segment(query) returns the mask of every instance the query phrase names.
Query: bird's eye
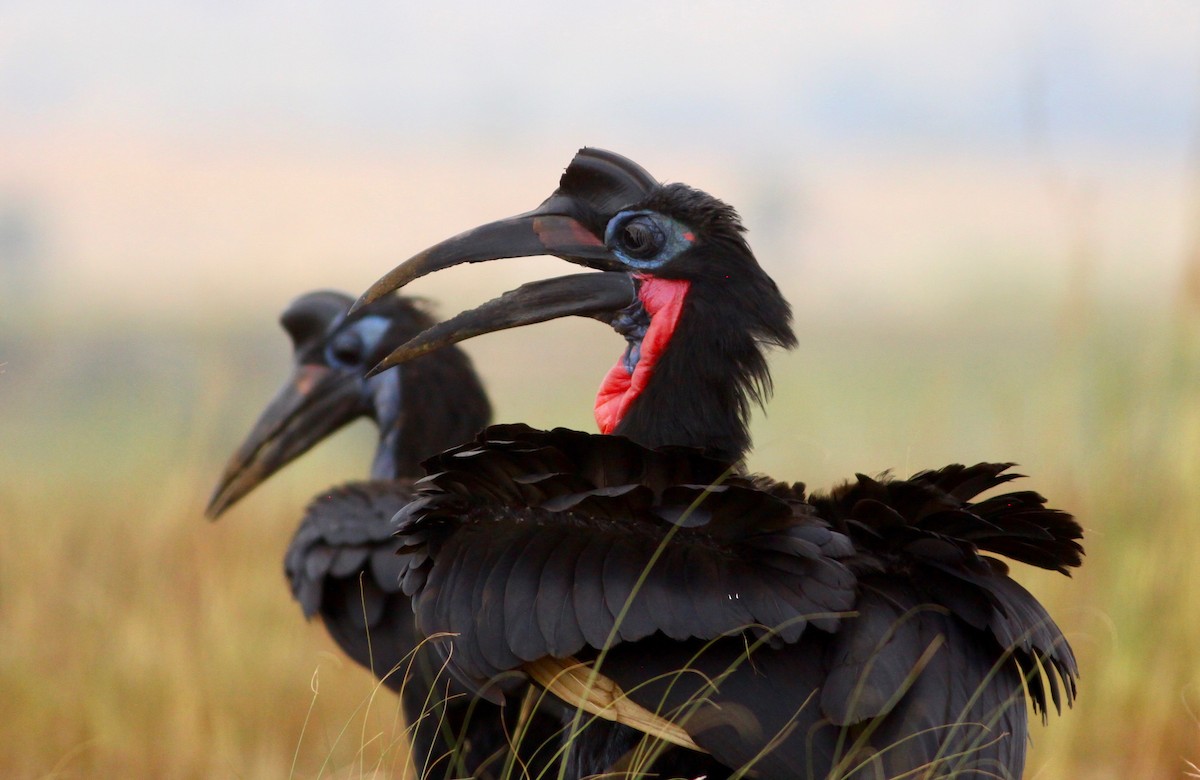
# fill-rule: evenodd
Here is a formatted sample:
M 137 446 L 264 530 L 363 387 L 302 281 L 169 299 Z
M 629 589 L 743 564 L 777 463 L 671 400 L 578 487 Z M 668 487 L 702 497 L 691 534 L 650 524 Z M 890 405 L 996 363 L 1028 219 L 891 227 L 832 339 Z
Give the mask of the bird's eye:
M 631 258 L 640 259 L 650 259 L 657 255 L 665 245 L 666 239 L 662 229 L 653 218 L 648 215 L 642 214 L 633 217 L 624 223 L 618 234 L 621 249 Z
M 363 341 L 355 331 L 348 331 L 340 334 L 333 339 L 326 348 L 326 360 L 331 366 L 341 368 L 359 368 L 363 366 L 365 357 L 365 351 Z
M 689 227 L 666 215 L 648 210 L 619 212 L 609 220 L 605 232 L 605 245 L 626 267 L 643 272 L 661 268 L 695 245 L 696 241 L 694 233 Z

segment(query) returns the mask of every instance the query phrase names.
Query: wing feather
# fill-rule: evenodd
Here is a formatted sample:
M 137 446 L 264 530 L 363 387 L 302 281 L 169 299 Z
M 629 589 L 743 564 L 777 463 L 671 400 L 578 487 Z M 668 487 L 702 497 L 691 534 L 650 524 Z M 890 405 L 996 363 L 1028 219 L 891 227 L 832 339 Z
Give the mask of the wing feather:
M 460 678 L 482 688 L 493 675 L 545 657 L 600 659 L 600 670 L 642 708 L 675 719 L 712 758 L 669 747 L 658 765 L 691 777 L 711 771 L 710 761 L 771 776 L 793 776 L 799 766 L 820 777 L 835 771 L 846 777 L 904 774 L 927 764 L 966 776 L 1001 776 L 1023 765 L 1026 734 L 1024 690 L 1039 711 L 1073 700 L 1077 667 L 1064 638 L 1039 603 L 1007 576 L 1007 565 L 984 552 L 1060 571 L 1080 563 L 1079 525 L 1028 490 L 973 501 L 978 493 L 1014 480 L 1007 463 L 948 467 L 902 480 L 862 477 L 825 495 L 807 497 L 802 486 L 745 477 L 692 451 L 642 448 L 622 438 L 499 425 L 482 433 L 477 441 L 429 461 L 430 474 L 400 525 L 404 560 L 426 573 L 412 576 L 423 629 L 456 632 L 452 661 Z M 594 747 L 605 757 L 630 737 L 610 722 Z

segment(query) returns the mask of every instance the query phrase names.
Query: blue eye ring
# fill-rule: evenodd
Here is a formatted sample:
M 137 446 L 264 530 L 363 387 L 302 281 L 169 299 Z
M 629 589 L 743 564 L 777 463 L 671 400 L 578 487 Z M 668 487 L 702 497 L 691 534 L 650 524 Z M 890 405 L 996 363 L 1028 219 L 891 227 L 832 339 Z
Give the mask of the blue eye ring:
M 362 367 L 365 362 L 365 346 L 360 335 L 353 330 L 349 330 L 335 336 L 325 347 L 325 360 L 332 368 L 353 369 Z
M 691 246 L 695 241 L 693 232 L 675 220 L 653 211 L 632 210 L 619 213 L 608 222 L 605 235 L 605 244 L 623 263 L 637 270 L 650 270 L 660 267 Z
M 356 370 L 363 370 L 391 325 L 387 318 L 375 315 L 369 315 L 348 324 L 343 320 L 339 321 L 332 326 L 323 354 L 326 364 L 334 368 Z

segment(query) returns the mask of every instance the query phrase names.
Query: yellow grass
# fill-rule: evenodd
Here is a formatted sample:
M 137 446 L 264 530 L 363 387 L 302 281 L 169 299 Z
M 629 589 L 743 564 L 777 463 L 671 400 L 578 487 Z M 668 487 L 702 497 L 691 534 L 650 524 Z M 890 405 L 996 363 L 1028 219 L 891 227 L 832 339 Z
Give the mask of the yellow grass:
M 236 329 L 163 332 L 138 336 L 116 325 L 47 337 L 37 328 L 4 335 L 0 397 L 6 415 L 0 452 L 0 776 L 8 778 L 143 777 L 400 777 L 407 754 L 396 701 L 365 672 L 345 662 L 317 625 L 305 625 L 283 581 L 281 557 L 306 498 L 327 484 L 364 473 L 372 437 L 365 429 L 337 440 L 276 479 L 215 526 L 200 514 L 219 466 L 285 372 L 284 338 L 261 321 Z M 1112 311 L 1073 318 L 1073 327 L 1015 319 L 1010 308 L 982 319 L 965 309 L 961 317 L 921 329 L 866 324 L 854 329 L 800 320 L 801 350 L 775 359 L 777 398 L 757 422 L 754 468 L 821 487 L 857 472 L 912 471 L 953 461 L 1016 460 L 1031 478 L 1022 482 L 1080 516 L 1087 531 L 1085 565 L 1073 579 L 1018 569 L 1020 577 L 1048 606 L 1074 644 L 1084 671 L 1076 709 L 1035 728 L 1031 779 L 1181 777 L 1200 759 L 1200 354 L 1192 334 L 1200 329 Z M 497 402 L 498 419 L 587 427 L 590 388 L 618 347 L 607 350 L 592 323 L 482 340 L 472 348 Z M 572 355 L 570 376 L 552 385 L 563 354 Z M 588 356 L 570 343 L 586 332 Z M 538 342 L 533 359 L 517 345 Z

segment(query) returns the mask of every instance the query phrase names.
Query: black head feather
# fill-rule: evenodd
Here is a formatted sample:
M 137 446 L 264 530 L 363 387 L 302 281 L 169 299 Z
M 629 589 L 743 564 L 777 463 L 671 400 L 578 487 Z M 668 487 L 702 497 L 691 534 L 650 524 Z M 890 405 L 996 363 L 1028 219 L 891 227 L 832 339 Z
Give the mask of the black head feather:
M 314 344 L 324 337 L 329 327 L 342 316 L 354 300 L 343 293 L 327 290 L 306 293 L 290 304 L 280 316 L 280 323 L 291 339 L 297 353 L 306 346 Z

